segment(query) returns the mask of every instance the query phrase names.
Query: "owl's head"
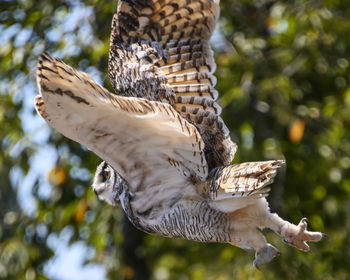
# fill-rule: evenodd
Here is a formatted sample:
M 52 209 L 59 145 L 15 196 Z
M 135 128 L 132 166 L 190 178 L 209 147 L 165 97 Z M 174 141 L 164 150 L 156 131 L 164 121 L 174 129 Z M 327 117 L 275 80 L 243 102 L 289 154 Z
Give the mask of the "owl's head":
M 119 201 L 119 192 L 121 181 L 122 180 L 116 171 L 109 165 L 104 161 L 103 161 L 97 168 L 93 181 L 92 187 L 95 193 L 99 199 L 105 201 L 109 204 L 115 206 Z

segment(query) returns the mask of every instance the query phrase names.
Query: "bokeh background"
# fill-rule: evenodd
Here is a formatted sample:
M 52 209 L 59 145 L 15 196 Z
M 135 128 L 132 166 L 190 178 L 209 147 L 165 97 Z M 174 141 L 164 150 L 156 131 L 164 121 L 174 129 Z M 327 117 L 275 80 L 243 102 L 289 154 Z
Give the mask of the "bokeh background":
M 45 50 L 77 68 L 90 74 L 97 81 L 112 91 L 107 69 L 110 22 L 117 5 L 117 1 L 81 0 L 54 1 L 16 0 L 0 0 L 0 261 L 0 279 L 186 279 L 350 279 L 350 73 L 349 69 L 350 49 L 350 0 L 305 1 L 222 0 L 220 21 L 212 39 L 217 65 L 217 88 L 220 93 L 219 103 L 223 108 L 223 117 L 239 147 L 234 162 L 286 158 L 288 167 L 280 172 L 269 198 L 271 208 L 285 218 L 297 224 L 304 215 L 310 219 L 310 229 L 327 233 L 330 239 L 311 245 L 312 253 L 301 252 L 285 244 L 279 237 L 267 230 L 264 231 L 269 241 L 281 250 L 282 256 L 262 267 L 260 272 L 252 267 L 254 253 L 224 244 L 203 244 L 184 240 L 155 237 L 141 233 L 130 226 L 119 206 L 114 208 L 98 201 L 90 188 L 92 175 L 100 159 L 80 145 L 69 140 L 50 128 L 34 111 L 33 100 L 38 91 L 35 82 L 35 69 L 38 56 Z

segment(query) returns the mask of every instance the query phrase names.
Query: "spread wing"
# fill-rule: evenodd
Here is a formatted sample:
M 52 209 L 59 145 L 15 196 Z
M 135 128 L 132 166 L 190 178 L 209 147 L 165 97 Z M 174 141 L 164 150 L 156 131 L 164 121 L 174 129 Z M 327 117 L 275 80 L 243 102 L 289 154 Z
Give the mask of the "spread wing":
M 228 130 L 220 116 L 221 108 L 215 101 L 219 95 L 215 89 L 216 79 L 213 74 L 216 66 L 213 56 L 213 52 L 208 42 L 216 23 L 219 13 L 219 0 L 150 0 L 146 1 L 138 0 L 120 0 L 118 6 L 118 10 L 113 19 L 110 46 L 109 71 L 110 77 L 115 90 L 119 95 L 130 96 L 136 96 L 168 103 L 172 105 L 179 114 L 197 127 L 205 144 L 205 154 L 210 169 L 215 167 L 229 164 L 233 159 L 236 149 L 236 144 L 231 141 Z
M 184 189 L 190 185 L 193 180 L 205 181 L 208 171 L 203 149 L 204 144 L 196 128 L 184 119 L 168 104 L 139 98 L 118 96 L 111 93 L 96 83 L 86 74 L 77 71 L 57 59 L 53 59 L 45 52 L 39 59 L 37 77 L 40 93 L 35 100 L 35 106 L 40 115 L 53 127 L 67 137 L 85 146 L 110 164 L 129 184 L 131 194 L 137 196 L 132 200 L 140 203 L 139 211 L 145 211 L 157 201 L 173 199 L 182 195 Z

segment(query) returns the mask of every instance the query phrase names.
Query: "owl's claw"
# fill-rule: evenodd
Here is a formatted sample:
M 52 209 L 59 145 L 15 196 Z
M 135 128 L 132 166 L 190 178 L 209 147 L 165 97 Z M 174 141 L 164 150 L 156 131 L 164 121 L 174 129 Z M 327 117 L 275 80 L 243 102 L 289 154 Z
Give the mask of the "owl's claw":
M 280 251 L 272 245 L 271 244 L 267 244 L 266 247 L 263 248 L 255 253 L 255 259 L 253 263 L 254 267 L 255 266 L 258 270 L 260 266 L 269 262 L 275 257 L 281 255 Z
M 329 236 L 327 234 L 323 233 L 320 234 L 322 234 L 322 238 L 329 239 Z
M 324 234 L 319 232 L 315 232 L 307 231 L 307 222 L 308 222 L 307 218 L 302 218 L 298 225 L 293 227 L 294 228 L 287 226 L 287 228 L 286 229 L 282 229 L 282 236 L 284 237 L 284 241 L 293 246 L 301 250 L 306 251 L 310 251 L 310 247 L 307 243 L 308 241 L 315 242 L 320 241 L 323 237 L 327 236 Z

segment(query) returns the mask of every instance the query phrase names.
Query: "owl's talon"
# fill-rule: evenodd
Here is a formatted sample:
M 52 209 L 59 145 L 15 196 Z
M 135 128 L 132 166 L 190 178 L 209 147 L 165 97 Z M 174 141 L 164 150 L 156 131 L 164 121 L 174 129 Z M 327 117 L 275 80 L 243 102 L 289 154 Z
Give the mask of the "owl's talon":
M 293 227 L 287 227 L 287 228 L 283 230 L 282 235 L 284 237 L 284 241 L 293 246 L 301 250 L 306 251 L 310 251 L 310 247 L 307 243 L 308 241 L 315 242 L 320 241 L 323 237 L 327 237 L 324 233 L 307 231 L 307 225 L 308 219 L 306 218 L 302 218 L 298 225 Z
M 301 232 L 305 231 L 305 230 L 307 226 L 308 220 L 305 216 L 304 218 L 302 218 L 298 225 L 299 228 L 300 226 L 300 230 Z
M 269 262 L 274 258 L 281 255 L 280 251 L 272 245 L 271 244 L 267 244 L 266 247 L 263 248 L 255 253 L 255 259 L 253 263 L 253 264 L 258 270 L 260 267 L 260 266 Z
M 322 238 L 329 239 L 329 236 L 327 234 L 323 233 L 320 234 L 322 234 Z

